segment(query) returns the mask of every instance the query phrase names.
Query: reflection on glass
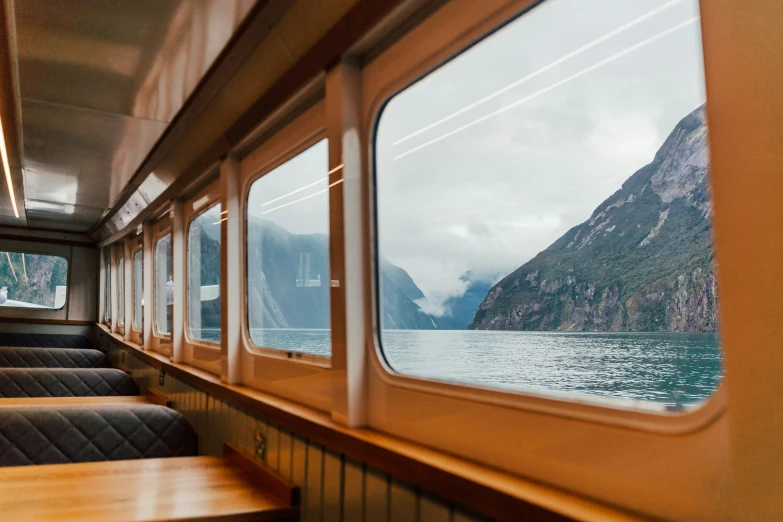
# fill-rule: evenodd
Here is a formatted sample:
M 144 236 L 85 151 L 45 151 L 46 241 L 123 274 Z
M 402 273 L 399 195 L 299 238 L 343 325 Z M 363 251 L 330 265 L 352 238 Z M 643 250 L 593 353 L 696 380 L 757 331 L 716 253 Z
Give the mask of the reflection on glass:
M 331 355 L 329 280 L 329 211 L 328 158 L 327 141 L 323 140 L 253 182 L 248 196 L 247 235 L 247 298 L 249 331 L 251 340 L 256 346 L 323 356 Z
M 110 322 L 112 317 L 111 312 L 112 312 L 111 307 L 111 263 L 107 261 L 106 265 L 105 278 L 105 321 Z
M 118 324 L 123 327 L 124 324 L 124 258 L 120 258 L 118 264 Z
M 188 332 L 191 338 L 218 343 L 221 338 L 220 270 L 221 220 L 221 204 L 212 207 L 191 221 L 188 233 Z
M 171 269 L 171 235 L 167 234 L 156 242 L 155 249 L 155 267 L 154 272 L 155 278 L 154 291 L 155 307 L 154 305 L 155 319 L 155 328 L 158 333 L 166 335 L 171 333 L 172 307 L 172 300 L 174 290 Z
M 133 300 L 134 305 L 133 318 L 133 329 L 140 331 L 142 328 L 142 310 L 143 288 L 143 257 L 142 250 L 140 249 L 133 254 L 133 287 L 134 291 Z
M 677 410 L 706 399 L 722 376 L 712 226 L 704 78 L 697 1 L 547 0 L 391 99 L 380 118 L 376 140 L 377 231 L 379 244 L 381 341 L 387 361 L 398 373 L 496 388 L 621 399 L 639 407 Z
M 68 263 L 64 258 L 56 256 L 42 255 L 0 251 L 0 307 L 23 308 L 61 309 L 65 304 L 67 293 Z

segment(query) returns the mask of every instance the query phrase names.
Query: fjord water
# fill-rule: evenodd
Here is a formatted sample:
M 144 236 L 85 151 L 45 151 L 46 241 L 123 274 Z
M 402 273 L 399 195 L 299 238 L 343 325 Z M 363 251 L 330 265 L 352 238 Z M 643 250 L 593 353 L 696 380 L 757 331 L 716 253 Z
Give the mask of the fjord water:
M 389 365 L 400 374 L 485 387 L 545 394 L 554 392 L 652 402 L 668 408 L 675 409 L 704 400 L 716 389 L 722 374 L 719 335 L 711 333 L 593 333 L 413 330 L 384 330 L 382 336 L 383 351 Z M 329 355 L 329 330 L 260 329 L 250 332 L 256 345 L 319 355 Z

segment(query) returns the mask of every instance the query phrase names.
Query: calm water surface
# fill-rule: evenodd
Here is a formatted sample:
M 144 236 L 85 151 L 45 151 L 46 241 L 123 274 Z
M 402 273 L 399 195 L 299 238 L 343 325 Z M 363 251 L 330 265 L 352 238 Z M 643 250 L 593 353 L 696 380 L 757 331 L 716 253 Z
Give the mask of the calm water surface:
M 384 354 L 390 366 L 401 374 L 488 387 L 539 392 L 556 391 L 631 400 L 650 401 L 671 407 L 678 407 L 703 400 L 716 388 L 722 375 L 720 346 L 718 334 L 660 333 L 593 333 L 385 330 L 382 336 Z M 250 332 L 254 342 L 261 346 L 328 356 L 331 348 L 329 330 L 261 329 Z

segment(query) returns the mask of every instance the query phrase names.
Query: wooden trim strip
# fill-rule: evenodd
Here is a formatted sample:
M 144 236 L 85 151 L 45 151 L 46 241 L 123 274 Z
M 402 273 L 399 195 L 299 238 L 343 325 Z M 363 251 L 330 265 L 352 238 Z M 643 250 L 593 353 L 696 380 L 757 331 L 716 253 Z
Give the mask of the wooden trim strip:
M 219 377 L 185 364 L 171 363 L 165 356 L 144 350 L 137 346 L 109 333 L 104 325 L 98 324 L 98 328 L 111 337 L 114 343 L 146 363 L 163 370 L 169 375 L 246 411 L 313 441 L 439 496 L 492 518 L 513 521 L 521 520 L 554 521 L 578 520 L 595 521 L 632 521 L 647 520 L 643 516 L 632 513 L 519 477 L 479 464 L 369 429 L 351 429 L 338 424 L 327 414 L 273 395 L 240 385 L 228 385 L 221 382 Z
M 65 325 L 82 326 L 91 326 L 95 325 L 95 321 L 83 320 L 50 319 L 42 318 L 16 317 L 0 316 L 0 323 L 12 323 L 35 324 Z
M 0 398 L 0 410 L 8 408 L 47 408 L 86 407 L 109 406 L 124 406 L 136 404 L 149 404 L 153 403 L 147 397 L 139 396 L 91 396 L 89 397 L 35 397 L 13 398 Z
M 91 248 L 97 248 L 96 243 L 89 241 L 83 241 L 32 236 L 26 236 L 4 233 L 0 233 L 0 240 L 4 240 L 19 241 L 37 243 L 84 247 Z
M 232 443 L 224 442 L 223 451 L 223 458 L 226 463 L 244 472 L 254 479 L 259 487 L 269 491 L 291 506 L 299 506 L 301 501 L 300 487 L 271 469 L 259 460 L 252 457 Z

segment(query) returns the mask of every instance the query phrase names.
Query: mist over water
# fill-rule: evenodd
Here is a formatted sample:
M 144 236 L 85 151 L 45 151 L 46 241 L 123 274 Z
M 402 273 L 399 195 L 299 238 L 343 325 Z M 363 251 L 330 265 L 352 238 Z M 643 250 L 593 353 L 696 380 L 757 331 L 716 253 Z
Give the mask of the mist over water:
M 552 391 L 638 401 L 647 401 L 671 408 L 678 408 L 704 400 L 716 389 L 722 376 L 719 335 L 708 333 L 587 333 L 410 330 L 383 330 L 382 337 L 384 354 L 390 366 L 397 372 L 405 375 L 492 388 L 545 394 Z M 257 345 L 317 355 L 329 356 L 331 331 L 311 329 L 253 329 L 250 336 Z

